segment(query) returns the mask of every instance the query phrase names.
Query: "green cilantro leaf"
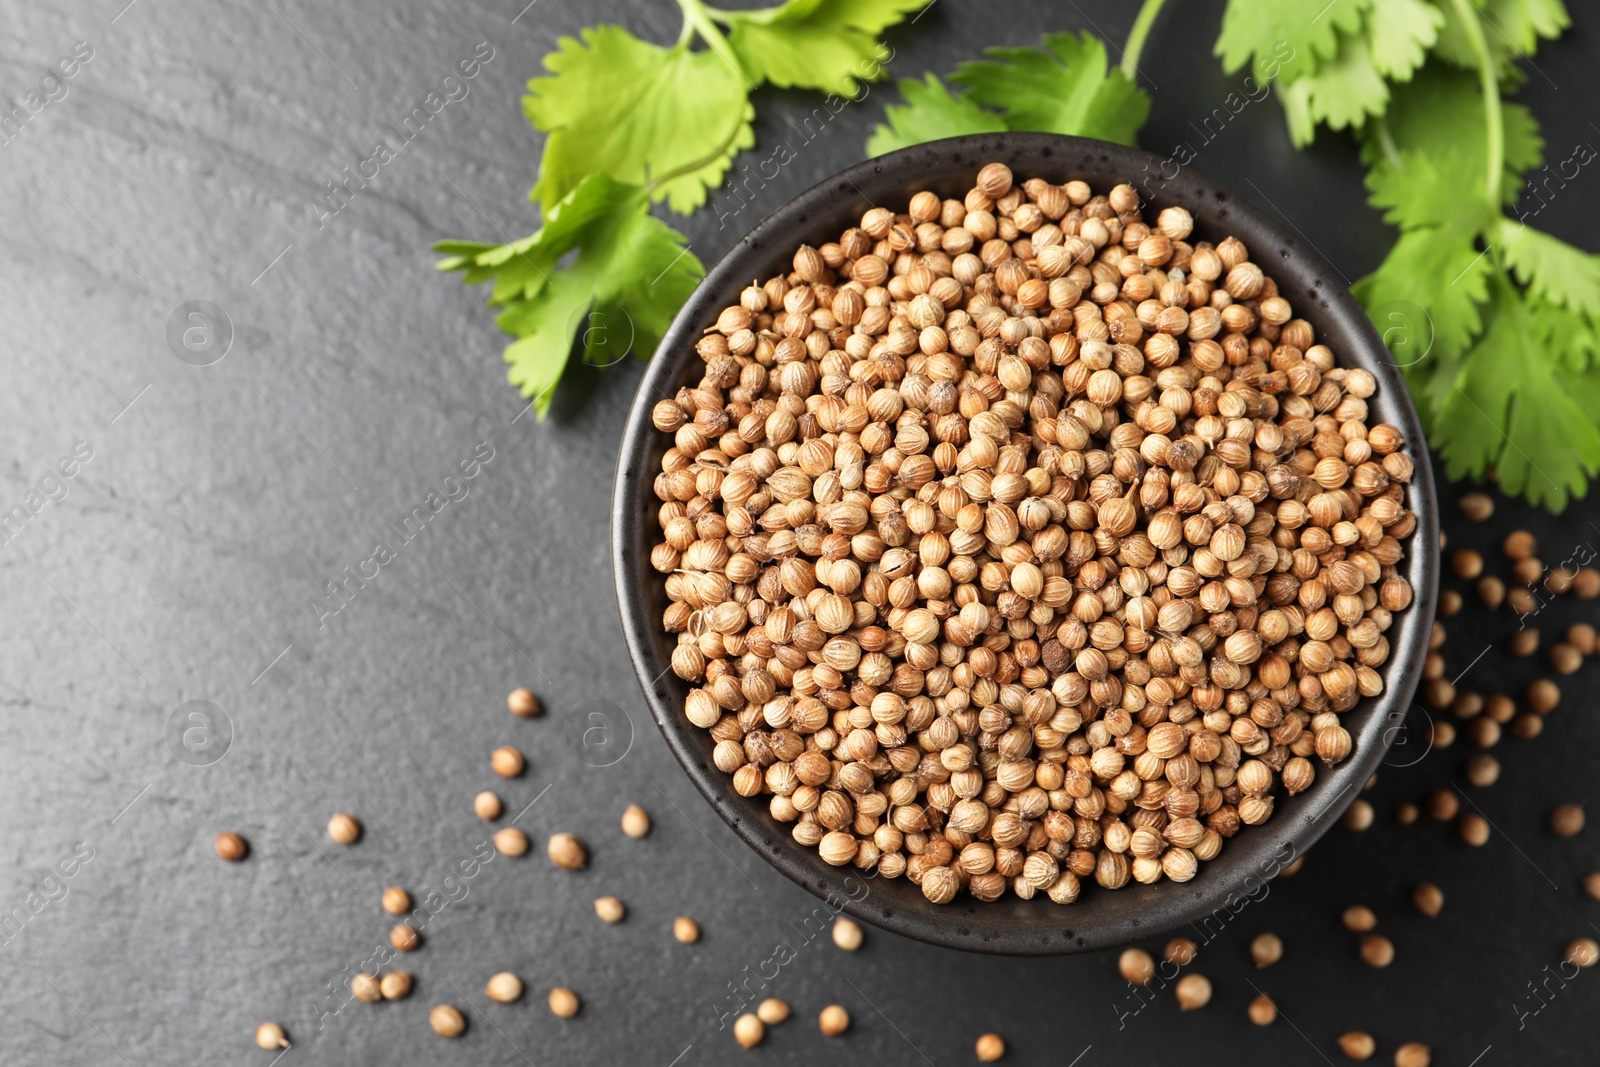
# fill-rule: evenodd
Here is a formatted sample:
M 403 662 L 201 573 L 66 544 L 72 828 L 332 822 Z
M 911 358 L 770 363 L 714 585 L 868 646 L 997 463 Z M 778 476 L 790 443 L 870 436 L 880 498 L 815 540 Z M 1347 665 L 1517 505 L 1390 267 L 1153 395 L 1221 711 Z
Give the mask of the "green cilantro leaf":
M 1534 54 L 1541 39 L 1556 39 L 1570 24 L 1570 18 L 1561 0 L 1474 0 L 1491 60 L 1497 70 L 1507 71 L 1517 59 Z M 1445 21 L 1435 49 L 1438 56 L 1445 61 L 1473 71 L 1477 69 L 1477 59 L 1454 5 L 1447 2 L 1441 5 Z
M 467 285 L 494 280 L 489 305 L 503 308 L 496 323 L 518 339 L 507 346 L 508 380 L 532 400 L 537 416 L 543 419 L 575 345 L 582 347 L 585 362 L 608 366 L 630 353 L 648 359 L 677 312 L 704 273 L 703 265 L 686 249 L 683 236 L 648 213 L 647 190 L 595 172 L 547 211 L 545 224 L 532 236 L 498 246 L 452 241 L 440 242 L 435 249 L 449 255 L 437 265 L 440 270 L 462 270 Z
M 1385 209 L 1384 220 L 1403 229 L 1437 226 L 1469 234 L 1479 234 L 1501 217 L 1490 210 L 1484 198 L 1481 178 L 1463 164 L 1458 153 L 1449 150 L 1433 157 L 1414 151 L 1402 151 L 1391 161 L 1384 157 L 1369 172 L 1366 183 L 1373 206 Z
M 802 87 L 851 94 L 855 78 L 873 82 L 884 75 L 883 63 L 888 58 L 877 37 L 886 28 L 901 21 L 909 13 L 925 8 L 929 0 L 791 0 L 772 8 L 719 13 L 729 25 L 728 42 L 750 77 L 784 87 Z
M 1109 69 L 1105 45 L 1091 34 L 1064 32 L 1045 36 L 1044 48 L 992 48 L 985 51 L 997 61 L 964 62 L 950 80 L 968 87 L 971 100 L 1000 109 L 1008 129 L 1077 135 L 1131 145 L 1149 113 L 1150 98 L 1118 69 Z
M 674 211 L 687 214 L 705 202 L 708 188 L 719 184 L 735 152 L 755 144 L 744 73 L 716 51 L 690 51 L 684 44 L 668 49 L 640 40 L 616 25 L 584 29 L 582 41 L 562 37 L 559 50 L 544 58 L 552 76 L 531 79 L 523 110 L 535 127 L 548 132 L 533 195 L 546 213 L 588 175 L 603 172 L 620 181 L 642 185 L 659 176 L 693 167 L 654 190 L 654 199 L 667 199 Z
M 979 106 L 966 92 L 953 94 L 935 75 L 927 74 L 925 82 L 914 79 L 901 80 L 898 87 L 906 103 L 902 105 L 888 105 L 885 109 L 886 122 L 877 126 L 867 144 L 867 154 L 871 157 L 929 141 L 972 133 L 1003 132 L 1008 128 L 1000 116 Z
M 1278 49 L 1287 46 L 1308 71 L 1342 51 L 1339 36 L 1359 33 L 1363 16 L 1373 0 L 1266 0 L 1229 0 L 1214 53 L 1222 58 L 1224 69 L 1231 74 L 1255 58 L 1258 69 L 1268 55 L 1284 59 Z
M 1600 258 L 1513 219 L 1501 217 L 1495 231 L 1495 240 L 1507 265 L 1516 277 L 1536 298 L 1595 319 L 1600 318 Z
M 1361 127 L 1369 116 L 1381 114 L 1389 101 L 1389 88 L 1375 64 L 1373 55 L 1363 36 L 1340 34 L 1338 53 L 1310 74 L 1294 79 L 1291 83 L 1305 93 L 1306 111 L 1312 124 L 1324 123 L 1334 130 Z M 1297 145 L 1310 141 L 1309 130 L 1293 131 Z
M 1408 302 L 1421 308 L 1431 321 L 1434 347 L 1443 352 L 1463 351 L 1482 327 L 1479 305 L 1486 299 L 1491 262 L 1475 248 L 1475 231 L 1461 232 L 1430 226 L 1404 232 L 1375 272 L 1360 280 L 1351 288 L 1374 317 L 1388 305 Z
M 1374 65 L 1379 74 L 1394 81 L 1407 81 L 1423 63 L 1428 51 L 1435 43 L 1445 18 L 1439 10 L 1423 0 L 1373 0 L 1373 7 L 1366 21 L 1366 37 Z

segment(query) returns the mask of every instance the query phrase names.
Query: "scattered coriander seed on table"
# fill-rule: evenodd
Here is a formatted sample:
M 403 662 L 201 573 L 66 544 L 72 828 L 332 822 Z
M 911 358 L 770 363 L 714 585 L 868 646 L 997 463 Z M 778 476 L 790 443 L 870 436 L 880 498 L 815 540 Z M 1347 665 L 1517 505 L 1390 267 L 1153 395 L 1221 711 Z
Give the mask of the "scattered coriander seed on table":
M 391 915 L 399 915 L 407 913 L 412 907 L 412 901 L 410 895 L 405 889 L 398 887 L 389 887 L 384 890 L 381 899 L 381 905 L 384 911 Z
M 1512 722 L 1512 731 L 1519 739 L 1531 739 L 1539 736 L 1543 728 L 1543 719 L 1538 714 L 1531 712 L 1526 712 L 1517 716 Z
M 529 850 L 530 842 L 525 832 L 516 827 L 507 826 L 496 831 L 492 836 L 493 844 L 500 853 L 509 857 L 519 857 L 525 854 Z
M 629 805 L 624 811 L 620 821 L 624 833 L 631 838 L 642 838 L 649 834 L 651 827 L 651 821 L 646 811 L 638 805 Z
M 1457 796 L 1452 790 L 1441 788 L 1430 792 L 1425 799 L 1428 814 L 1431 819 L 1441 822 L 1448 822 L 1455 818 L 1459 811 L 1459 800 Z
M 526 764 L 523 754 L 513 746 L 506 745 L 494 749 L 491 755 L 491 766 L 495 774 L 505 778 L 514 778 L 519 776 L 524 772 Z
M 346 813 L 336 813 L 330 819 L 326 827 L 328 835 L 332 840 L 341 845 L 350 845 L 356 842 L 361 836 L 362 828 L 358 820 Z
M 1338 1043 L 1344 1055 L 1349 1059 L 1363 1061 L 1372 1057 L 1376 1050 L 1376 1043 L 1370 1034 L 1363 1031 L 1350 1031 L 1338 1037 Z
M 1500 725 L 1493 717 L 1481 716 L 1468 721 L 1465 727 L 1466 736 L 1469 742 L 1476 747 L 1486 749 L 1496 746 L 1503 735 Z
M 1586 623 L 1577 623 L 1569 627 L 1566 636 L 1566 642 L 1579 650 L 1580 654 L 1587 657 L 1596 655 L 1597 650 L 1600 646 L 1600 638 L 1594 625 Z
M 1600 871 L 1595 871 L 1584 876 L 1582 883 L 1584 891 L 1591 899 L 1600 900 Z
M 491 1000 L 501 1004 L 508 1004 L 519 1000 L 523 994 L 523 981 L 515 974 L 508 971 L 493 974 L 486 984 L 485 995 Z
M 597 917 L 607 924 L 614 924 L 620 922 L 624 919 L 626 911 L 625 907 L 619 899 L 613 896 L 606 896 L 595 899 L 594 908 Z
M 1470 784 L 1477 787 L 1488 787 L 1498 780 L 1501 768 L 1498 760 L 1487 754 L 1478 754 L 1469 758 L 1464 766 L 1464 775 Z
M 547 844 L 547 856 L 557 866 L 566 870 L 578 870 L 585 867 L 587 860 L 586 850 L 582 842 L 572 833 L 560 832 L 551 836 Z
M 1124 979 L 1136 985 L 1147 985 L 1155 975 L 1155 964 L 1149 953 L 1142 948 L 1127 948 L 1119 956 L 1119 971 Z
M 1501 578 L 1493 575 L 1488 575 L 1479 579 L 1476 588 L 1480 601 L 1487 607 L 1492 610 L 1498 609 L 1504 602 L 1507 594 L 1505 583 Z
M 1439 720 L 1434 722 L 1429 726 L 1428 742 L 1429 748 L 1443 748 L 1450 747 L 1456 739 L 1456 729 L 1449 721 Z
M 1341 917 L 1343 925 L 1352 932 L 1364 933 L 1375 928 L 1378 921 L 1372 909 L 1364 905 L 1354 905 L 1345 909 Z
M 366 972 L 362 972 L 354 976 L 350 982 L 350 989 L 353 996 L 358 1000 L 364 1003 L 374 1003 L 382 999 L 381 985 L 376 975 Z
M 429 1023 L 435 1033 L 442 1037 L 455 1038 L 465 1030 L 466 1022 L 461 1012 L 453 1006 L 441 1004 L 431 1009 L 429 1016 Z
M 1524 658 L 1532 656 L 1537 650 L 1540 640 L 1540 632 L 1534 627 L 1519 630 L 1512 634 L 1509 640 L 1509 649 L 1512 655 Z
M 1462 815 L 1457 823 L 1458 833 L 1463 842 L 1473 847 L 1480 847 L 1487 843 L 1491 834 L 1491 827 L 1487 819 L 1482 815 L 1476 812 L 1469 812 Z
M 228 862 L 238 862 L 245 858 L 248 852 L 248 846 L 241 836 L 232 832 L 222 832 L 217 835 L 214 842 L 214 850 L 219 857 Z
M 481 819 L 485 821 L 492 821 L 499 818 L 503 811 L 503 803 L 498 795 L 491 791 L 481 791 L 474 799 L 474 812 Z
M 986 1063 L 995 1062 L 999 1060 L 1005 1055 L 1006 1047 L 1004 1040 L 998 1034 L 990 1032 L 982 1035 L 976 1040 L 975 1051 L 978 1061 Z
M 1279 961 L 1283 953 L 1283 944 L 1281 938 L 1274 933 L 1266 932 L 1257 935 L 1250 943 L 1250 952 L 1257 969 L 1264 969 Z
M 1584 657 L 1582 652 L 1573 644 L 1562 642 L 1552 646 L 1550 653 L 1550 662 L 1553 669 L 1564 675 L 1571 675 L 1581 668 Z
M 561 1018 L 572 1018 L 577 1014 L 580 1008 L 579 999 L 574 992 L 567 988 L 558 986 L 551 989 L 548 999 L 549 1007 L 552 1013 Z
M 1367 933 L 1360 940 L 1360 955 L 1366 964 L 1375 968 L 1388 967 L 1393 961 L 1395 953 L 1393 944 L 1390 939 L 1381 934 Z
M 1193 961 L 1198 951 L 1198 944 L 1192 939 L 1185 937 L 1174 937 L 1165 946 L 1164 957 L 1167 961 L 1180 966 L 1186 966 Z
M 1431 1060 L 1431 1049 L 1425 1044 L 1418 1042 L 1410 1042 L 1400 1046 L 1396 1051 L 1394 1059 L 1395 1067 L 1429 1067 Z
M 1417 804 L 1410 802 L 1400 802 L 1396 807 L 1394 813 L 1395 821 L 1401 825 L 1410 825 L 1416 822 L 1421 814 Z
M 673 927 L 673 935 L 680 943 L 689 944 L 697 942 L 700 936 L 700 928 L 694 920 L 686 917 L 679 917 L 674 920 Z
M 1593 568 L 1581 568 L 1573 580 L 1573 592 L 1578 598 L 1587 600 L 1600 597 L 1600 571 Z
M 1584 810 L 1579 804 L 1561 804 L 1552 810 L 1549 819 L 1552 830 L 1559 835 L 1565 837 L 1575 836 L 1584 829 L 1585 821 Z
M 850 1016 L 845 1008 L 836 1004 L 825 1006 L 819 1016 L 819 1027 L 823 1035 L 829 1037 L 837 1036 L 844 1033 L 850 1026 Z
M 402 971 L 392 971 L 383 975 L 379 982 L 381 994 L 385 1000 L 398 1000 L 406 998 L 411 992 L 414 978 L 410 972 Z
M 1212 988 L 1209 978 L 1197 973 L 1191 973 L 1180 978 L 1175 987 L 1175 994 L 1179 1008 L 1184 1011 L 1196 1010 L 1205 1006 L 1211 998 Z
M 1560 689 L 1554 681 L 1549 679 L 1538 679 L 1529 686 L 1526 695 L 1527 704 L 1531 710 L 1542 715 L 1554 709 L 1560 702 Z
M 508 695 L 507 702 L 509 710 L 515 715 L 525 718 L 534 717 L 542 714 L 543 709 L 539 698 L 526 688 L 519 688 L 514 690 Z
M 390 944 L 396 951 L 403 952 L 414 951 L 420 944 L 420 936 L 416 930 L 407 923 L 401 923 L 392 928 L 389 937 Z
M 278 1023 L 260 1023 L 255 1032 L 255 1040 L 258 1047 L 267 1050 L 277 1050 L 288 1048 L 290 1044 L 282 1027 Z
M 1363 799 L 1358 799 L 1350 805 L 1341 818 L 1341 825 L 1346 829 L 1357 832 L 1365 831 L 1372 825 L 1374 818 L 1374 810 L 1371 804 Z M 1448 724 L 1435 724 L 1436 729 L 1442 725 L 1447 726 Z
M 1483 557 L 1477 551 L 1466 548 L 1459 548 L 1452 553 L 1450 562 L 1451 568 L 1457 577 L 1469 580 L 1477 578 L 1481 575 L 1484 565 Z
M 1252 999 L 1247 1008 L 1249 1017 L 1255 1025 L 1264 1027 L 1274 1022 L 1278 1014 L 1275 1002 L 1267 994 L 1261 994 Z
M 859 924 L 846 916 L 840 915 L 835 920 L 832 927 L 832 938 L 836 946 L 844 950 L 853 952 L 860 948 L 863 941 L 863 931 Z
M 777 998 L 766 998 L 758 1006 L 756 1012 L 757 1017 L 766 1025 L 776 1025 L 785 1021 L 790 1017 L 791 1009 L 785 1001 Z
M 1487 493 L 1474 491 L 1462 495 L 1458 500 L 1458 505 L 1463 514 L 1470 520 L 1474 522 L 1483 522 L 1490 518 L 1494 511 L 1494 501 Z
M 1412 896 L 1413 903 L 1418 912 L 1430 918 L 1437 917 L 1443 907 L 1443 892 L 1437 885 L 1427 882 L 1421 882 L 1414 888 Z
M 1517 530 L 1509 533 L 1502 543 L 1502 550 L 1505 556 L 1512 561 L 1531 558 L 1537 549 L 1537 540 L 1532 534 L 1524 530 Z
M 745 1049 L 752 1048 L 761 1042 L 765 1035 L 765 1025 L 757 1015 L 750 1013 L 744 1013 L 737 1017 L 733 1026 L 733 1034 L 738 1043 Z
M 1587 937 L 1581 937 L 1574 940 L 1567 946 L 1564 957 L 1565 961 L 1573 964 L 1581 968 L 1589 968 L 1600 960 L 1600 945 L 1595 939 Z

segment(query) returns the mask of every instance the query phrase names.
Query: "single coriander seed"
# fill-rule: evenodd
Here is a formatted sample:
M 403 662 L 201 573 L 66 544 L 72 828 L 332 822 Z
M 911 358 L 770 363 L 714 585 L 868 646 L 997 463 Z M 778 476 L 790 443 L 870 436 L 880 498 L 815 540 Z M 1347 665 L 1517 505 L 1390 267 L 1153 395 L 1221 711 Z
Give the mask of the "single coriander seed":
M 1483 570 L 1484 562 L 1481 554 L 1474 550 L 1467 548 L 1461 548 L 1454 551 L 1451 556 L 1451 567 L 1456 576 L 1463 579 L 1474 579 L 1480 576 Z
M 389 937 L 390 944 L 396 951 L 403 952 L 414 951 L 420 944 L 420 936 L 416 930 L 407 923 L 401 923 L 392 928 Z
M 619 899 L 613 896 L 604 896 L 595 900 L 594 909 L 597 916 L 605 923 L 614 924 L 622 921 L 625 916 L 625 907 Z
M 1494 511 L 1494 500 L 1486 493 L 1473 491 L 1461 496 L 1458 501 L 1458 505 L 1465 517 L 1474 522 L 1483 522 L 1490 518 Z
M 1338 1040 L 1341 1050 L 1348 1059 L 1363 1061 L 1369 1059 L 1376 1053 L 1376 1043 L 1370 1034 L 1362 1031 L 1350 1031 L 1340 1036 Z
M 1491 833 L 1491 828 L 1487 818 L 1476 812 L 1469 812 L 1462 815 L 1457 823 L 1458 834 L 1465 843 L 1473 847 L 1480 847 L 1487 843 Z
M 850 1016 L 845 1008 L 836 1004 L 825 1006 L 819 1016 L 819 1027 L 823 1035 L 827 1037 L 833 1037 L 844 1033 L 850 1027 Z
M 1264 969 L 1279 961 L 1283 953 L 1283 946 L 1281 938 L 1273 933 L 1268 932 L 1257 935 L 1250 944 L 1251 955 L 1258 969 Z
M 1533 655 L 1539 646 L 1540 638 L 1540 631 L 1532 626 L 1515 632 L 1509 640 L 1509 649 L 1512 655 L 1525 658 Z
M 232 832 L 223 832 L 218 834 L 214 842 L 214 848 L 217 855 L 222 859 L 228 862 L 238 862 L 245 858 L 248 852 L 248 846 L 241 836 Z
M 976 1041 L 975 1050 L 977 1058 L 980 1062 L 989 1063 L 998 1061 L 1005 1055 L 1006 1047 L 1004 1040 L 998 1034 L 990 1032 L 982 1035 Z
M 1394 816 L 1396 822 L 1402 825 L 1409 825 L 1414 823 L 1418 820 L 1420 813 L 1418 806 L 1411 802 L 1402 802 L 1396 805 Z
M 765 1035 L 765 1026 L 756 1014 L 744 1013 L 737 1018 L 733 1026 L 733 1034 L 738 1043 L 745 1049 L 752 1048 L 761 1042 Z
M 1431 1049 L 1425 1044 L 1418 1042 L 1410 1042 L 1400 1046 L 1396 1051 L 1394 1062 L 1396 1067 L 1429 1067 L 1431 1060 Z
M 1524 530 L 1516 530 L 1507 536 L 1502 543 L 1502 550 L 1506 557 L 1514 561 L 1532 557 L 1537 549 L 1537 540 L 1532 534 Z
M 508 826 L 496 831 L 492 837 L 493 844 L 500 853 L 509 857 L 519 857 L 525 854 L 530 846 L 529 840 L 525 832 L 518 828 Z
M 481 791 L 474 799 L 474 812 L 481 819 L 485 821 L 492 821 L 499 818 L 503 811 L 503 803 L 496 793 L 490 791 Z
M 1446 822 L 1455 818 L 1459 811 L 1459 799 L 1453 790 L 1440 788 L 1430 792 L 1425 799 L 1428 815 L 1435 821 Z
M 1477 787 L 1487 787 L 1497 782 L 1501 769 L 1498 760 L 1487 754 L 1478 754 L 1469 758 L 1464 766 L 1464 774 L 1470 784 Z
M 1595 939 L 1587 937 L 1581 937 L 1574 940 L 1566 947 L 1564 960 L 1581 968 L 1589 968 L 1600 960 L 1600 945 Z
M 697 942 L 700 936 L 700 928 L 694 920 L 686 917 L 679 917 L 674 920 L 673 927 L 673 935 L 680 943 L 689 944 Z
M 1368 933 L 1360 939 L 1360 954 L 1364 962 L 1375 968 L 1387 967 L 1392 963 L 1395 952 L 1393 944 L 1388 938 L 1380 934 Z
M 283 1029 L 278 1023 L 260 1023 L 255 1032 L 255 1040 L 258 1047 L 268 1050 L 277 1050 L 287 1048 L 291 1045 Z
M 1176 985 L 1175 994 L 1180 1010 L 1187 1011 L 1196 1010 L 1205 1006 L 1210 1000 L 1212 993 L 1212 987 L 1209 979 L 1199 973 L 1190 973 L 1181 978 Z
M 1443 906 L 1443 892 L 1438 886 L 1428 882 L 1421 882 L 1413 889 L 1412 900 L 1418 912 L 1430 918 L 1437 917 Z
M 1563 642 L 1553 646 L 1550 652 L 1550 661 L 1552 668 L 1561 674 L 1568 675 L 1573 674 L 1581 668 L 1584 657 L 1582 652 L 1574 645 Z
M 580 1008 L 579 998 L 569 989 L 557 986 L 552 989 L 548 998 L 549 1009 L 559 1018 L 572 1018 L 577 1014 Z
M 1586 567 L 1579 570 L 1573 581 L 1573 591 L 1578 598 L 1587 600 L 1600 597 L 1600 570 Z
M 1357 832 L 1365 831 L 1371 826 L 1374 819 L 1374 810 L 1371 804 L 1364 799 L 1356 799 L 1341 817 L 1341 823 L 1346 829 Z M 1435 728 L 1449 725 L 1444 723 L 1435 724 Z
M 863 932 L 859 924 L 845 916 L 841 915 L 836 918 L 832 928 L 832 937 L 836 946 L 844 950 L 853 952 L 860 948 L 863 941 Z
M 441 1004 L 431 1009 L 428 1022 L 437 1035 L 447 1038 L 455 1038 L 465 1030 L 466 1022 L 461 1012 L 453 1006 Z
M 1149 953 L 1139 948 L 1128 948 L 1123 951 L 1119 959 L 1119 970 L 1124 979 L 1136 985 L 1146 985 L 1151 981 L 1155 973 L 1155 965 Z
M 1274 1022 L 1277 1016 L 1277 1009 L 1274 1001 L 1265 994 L 1260 994 L 1251 1001 L 1247 1009 L 1249 1017 L 1255 1025 L 1264 1027 Z
M 1180 967 L 1185 966 L 1192 962 L 1198 951 L 1198 945 L 1194 940 L 1186 937 L 1175 937 L 1166 944 L 1164 956 L 1166 960 Z
M 787 1020 L 790 1016 L 791 1010 L 788 1004 L 779 998 L 765 998 L 757 1008 L 756 1015 L 766 1025 L 777 1025 Z
M 547 844 L 547 856 L 558 867 L 568 870 L 580 870 L 586 865 L 587 856 L 585 848 L 581 841 L 571 833 L 560 832 L 551 836 Z
M 402 971 L 392 971 L 382 976 L 380 980 L 380 992 L 385 1000 L 398 1000 L 406 998 L 410 994 L 413 983 L 413 977 L 410 972 Z
M 1585 827 L 1585 815 L 1581 804 L 1561 804 L 1552 810 L 1549 819 L 1552 830 L 1559 835 L 1565 837 L 1577 836 Z
M 328 836 L 337 843 L 343 845 L 351 845 L 360 838 L 362 831 L 361 824 L 351 815 L 344 813 L 336 813 L 330 819 L 327 825 Z
M 412 907 L 412 901 L 410 895 L 405 889 L 398 887 L 389 887 L 384 890 L 381 899 L 381 905 L 384 911 L 391 915 L 400 915 L 409 912 Z
M 525 718 L 534 717 L 542 714 L 542 706 L 537 696 L 525 688 L 519 688 L 512 691 L 507 698 L 508 709 L 515 715 Z
M 507 745 L 495 749 L 491 754 L 491 766 L 495 774 L 505 778 L 514 778 L 519 776 L 524 772 L 526 764 L 523 755 L 517 748 Z
M 354 976 L 350 982 L 350 989 L 355 998 L 364 1003 L 373 1003 L 382 999 L 381 987 L 378 977 L 370 973 L 362 972 Z
M 506 971 L 494 974 L 488 981 L 485 988 L 485 994 L 489 999 L 501 1004 L 513 1003 L 523 997 L 523 981 L 514 973 Z
M 649 834 L 651 827 L 651 822 L 649 816 L 643 808 L 637 805 L 629 805 L 623 812 L 621 824 L 624 833 L 628 836 L 634 838 L 642 838 Z
M 1355 905 L 1345 909 L 1342 915 L 1342 923 L 1349 931 L 1361 933 L 1374 929 L 1377 924 L 1377 917 L 1371 909 L 1364 905 Z
M 1591 899 L 1600 900 L 1600 871 L 1595 871 L 1583 877 L 1582 884 L 1585 892 Z

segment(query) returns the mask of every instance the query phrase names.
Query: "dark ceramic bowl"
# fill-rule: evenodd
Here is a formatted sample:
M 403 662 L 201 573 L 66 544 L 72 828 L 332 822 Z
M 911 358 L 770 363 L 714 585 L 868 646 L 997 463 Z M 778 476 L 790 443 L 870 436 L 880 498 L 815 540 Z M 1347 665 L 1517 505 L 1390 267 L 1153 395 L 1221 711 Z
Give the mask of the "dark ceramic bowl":
M 1416 470 L 1408 501 L 1420 520 L 1401 567 L 1416 596 L 1391 629 L 1385 693 L 1362 702 L 1343 717 L 1355 740 L 1354 754 L 1297 797 L 1279 797 L 1274 816 L 1264 825 L 1245 828 L 1191 881 L 1102 890 L 1086 878 L 1081 898 L 1071 906 L 1007 896 L 985 904 L 961 894 L 953 904 L 932 906 L 913 883 L 829 866 L 768 815 L 765 798 L 742 798 L 712 762 L 712 740 L 681 713 L 688 686 L 668 668 L 675 641 L 660 626 L 666 602 L 661 577 L 649 566 L 650 547 L 659 539 L 652 482 L 671 437 L 652 428 L 651 406 L 701 376 L 694 343 L 750 281 L 788 271 L 797 246 L 833 240 L 872 204 L 903 208 L 918 189 L 961 199 L 985 161 L 1005 161 L 1020 178 L 1083 179 L 1102 194 L 1116 183 L 1159 172 L 1159 156 L 1097 141 L 1037 134 L 998 134 L 957 138 L 904 150 L 848 168 L 785 204 L 750 231 L 710 272 L 673 322 L 642 381 L 627 425 L 614 488 L 613 545 L 616 587 L 628 648 L 649 704 L 670 749 L 708 802 L 746 843 L 793 881 L 864 921 L 927 942 L 967 950 L 1020 955 L 1065 954 L 1117 946 L 1192 922 L 1208 937 L 1266 891 L 1266 883 L 1332 825 L 1382 761 L 1410 706 L 1426 654 L 1437 588 L 1437 505 L 1423 434 L 1401 379 L 1368 319 L 1328 264 L 1301 240 L 1242 198 L 1189 171 L 1145 191 L 1150 211 L 1177 204 L 1192 212 L 1198 237 L 1215 241 L 1236 234 L 1343 365 L 1368 369 L 1379 381 L 1371 418 L 1400 428 Z

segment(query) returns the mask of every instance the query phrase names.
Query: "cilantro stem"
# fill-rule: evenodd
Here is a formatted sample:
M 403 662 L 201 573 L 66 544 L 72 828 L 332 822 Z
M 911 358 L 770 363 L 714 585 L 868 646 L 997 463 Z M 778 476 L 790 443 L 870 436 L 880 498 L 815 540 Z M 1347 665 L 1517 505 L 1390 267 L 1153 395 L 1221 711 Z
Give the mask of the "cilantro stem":
M 1375 122 L 1374 128 L 1377 142 L 1386 160 L 1398 170 L 1403 170 L 1404 167 L 1391 131 L 1383 117 L 1378 117 Z
M 1166 0 L 1144 0 L 1131 29 L 1120 66 L 1121 71 L 1130 82 L 1135 81 L 1138 73 L 1138 62 L 1150 30 L 1165 1 Z
M 714 19 L 710 10 L 702 0 L 676 0 L 685 17 L 685 27 L 677 47 L 682 47 L 688 42 L 690 29 L 702 38 L 710 50 L 718 55 L 750 88 L 754 86 Z
M 1487 169 L 1485 193 L 1491 207 L 1498 213 L 1501 209 L 1501 186 L 1504 170 L 1503 124 L 1501 112 L 1501 100 L 1497 78 L 1488 50 L 1479 16 L 1466 0 L 1451 0 L 1458 17 L 1462 21 L 1468 42 L 1477 63 L 1480 84 L 1484 101 L 1487 144 Z

